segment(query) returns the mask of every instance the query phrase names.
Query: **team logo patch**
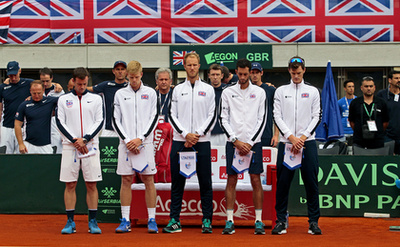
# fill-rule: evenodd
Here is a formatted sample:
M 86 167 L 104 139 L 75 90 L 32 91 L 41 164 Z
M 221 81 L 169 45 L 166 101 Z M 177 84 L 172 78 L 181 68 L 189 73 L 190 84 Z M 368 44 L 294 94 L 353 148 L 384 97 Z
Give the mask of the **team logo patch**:
M 198 94 L 200 96 L 206 96 L 206 92 L 202 91 L 199 91 Z
M 250 94 L 250 98 L 256 98 L 256 95 L 254 94 Z
M 301 96 L 301 98 L 309 98 L 309 93 L 302 93 Z
M 66 100 L 66 105 L 69 109 L 70 108 L 73 106 L 73 101 L 71 100 Z
M 147 99 L 149 99 L 149 95 L 147 94 L 143 94 L 142 96 L 141 94 L 141 99 L 149 100 Z
M 19 112 L 16 112 L 15 117 L 17 118 L 19 116 Z

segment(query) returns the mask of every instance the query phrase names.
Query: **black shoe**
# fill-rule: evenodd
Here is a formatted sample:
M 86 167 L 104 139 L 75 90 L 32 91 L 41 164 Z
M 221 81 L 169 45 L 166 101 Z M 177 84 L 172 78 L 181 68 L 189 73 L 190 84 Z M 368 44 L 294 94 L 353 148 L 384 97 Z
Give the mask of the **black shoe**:
M 165 233 L 169 233 L 182 232 L 182 230 L 180 222 L 175 220 L 173 217 L 169 222 L 167 226 L 162 230 L 164 234 Z
M 231 234 L 235 233 L 235 230 L 233 222 L 230 220 L 228 221 L 226 221 L 226 225 L 223 231 L 222 230 L 222 234 L 227 234 L 231 235 Z
M 309 224 L 309 228 L 308 233 L 310 234 L 317 235 L 321 235 L 322 233 L 321 229 L 319 227 L 317 222 L 312 222 Z
M 271 232 L 273 235 L 278 235 L 285 234 L 287 233 L 286 228 L 286 223 L 284 222 L 277 222 L 277 223 L 274 228 Z

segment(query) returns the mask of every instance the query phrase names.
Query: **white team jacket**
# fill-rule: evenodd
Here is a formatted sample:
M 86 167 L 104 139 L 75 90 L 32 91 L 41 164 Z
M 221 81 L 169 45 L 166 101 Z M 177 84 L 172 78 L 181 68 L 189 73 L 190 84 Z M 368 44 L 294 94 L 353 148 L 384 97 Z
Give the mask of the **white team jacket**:
M 295 84 L 291 81 L 289 85 L 285 85 L 278 88 L 275 93 L 274 100 L 274 108 L 273 112 L 274 120 L 280 132 L 280 142 L 289 142 L 288 137 L 292 134 L 297 137 L 306 136 L 308 141 L 315 139 L 315 130 L 320 122 L 322 113 L 321 106 L 320 94 L 317 88 L 311 85 L 305 84 L 304 80 L 299 84 Z
M 143 143 L 153 143 L 153 131 L 157 124 L 159 105 L 156 93 L 154 89 L 143 85 L 142 82 L 139 90 L 135 92 L 130 85 L 117 91 L 115 95 L 114 102 L 113 118 L 112 119 L 113 126 L 120 138 L 120 142 L 125 144 L 134 139 L 139 138 L 143 140 Z
M 174 131 L 173 140 L 185 142 L 185 138 L 188 133 L 197 133 L 200 135 L 199 142 L 205 142 L 210 140 L 211 131 L 216 119 L 215 96 L 214 88 L 210 85 L 200 80 L 195 81 L 194 87 L 192 87 L 190 81 L 186 80 L 178 85 L 173 90 L 169 108 L 169 119 Z
M 103 104 L 101 96 L 92 93 L 86 90 L 86 91 L 82 96 L 80 100 L 74 89 L 72 91 L 59 97 L 56 115 L 57 126 L 63 136 L 63 144 L 70 144 L 74 142 L 73 139 L 82 137 L 95 144 L 99 142 L 98 137 L 98 132 L 102 129 L 104 121 Z
M 250 81 L 249 87 L 244 90 L 240 90 L 240 84 L 238 83 L 232 86 L 225 88 L 222 93 L 220 105 L 220 119 L 221 125 L 228 138 L 228 141 L 235 137 L 242 141 L 251 145 L 251 146 L 261 141 L 261 137 L 266 124 L 267 104 L 265 91 L 261 87 L 254 85 Z

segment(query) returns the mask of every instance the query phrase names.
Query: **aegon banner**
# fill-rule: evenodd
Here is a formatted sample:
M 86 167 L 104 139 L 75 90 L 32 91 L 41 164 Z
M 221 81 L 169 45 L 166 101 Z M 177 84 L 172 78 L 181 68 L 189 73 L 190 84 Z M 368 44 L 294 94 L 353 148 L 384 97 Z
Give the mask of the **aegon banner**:
M 237 59 L 245 58 L 253 62 L 259 62 L 264 69 L 272 69 L 272 45 L 261 45 L 249 44 L 247 45 L 170 45 L 170 69 L 175 70 L 183 70 L 183 59 L 186 53 L 194 51 L 199 54 L 201 67 L 200 69 L 207 70 L 211 64 L 217 63 L 218 64 L 222 64 L 226 66 L 230 69 L 235 69 Z
M 381 213 L 388 213 L 393 217 L 400 217 L 400 191 L 395 185 L 395 181 L 400 175 L 399 157 L 393 156 L 319 156 L 320 169 L 318 176 L 319 184 L 321 216 L 363 216 L 364 212 Z M 292 215 L 307 215 L 307 209 L 304 185 L 298 170 L 292 183 L 289 200 L 289 213 Z

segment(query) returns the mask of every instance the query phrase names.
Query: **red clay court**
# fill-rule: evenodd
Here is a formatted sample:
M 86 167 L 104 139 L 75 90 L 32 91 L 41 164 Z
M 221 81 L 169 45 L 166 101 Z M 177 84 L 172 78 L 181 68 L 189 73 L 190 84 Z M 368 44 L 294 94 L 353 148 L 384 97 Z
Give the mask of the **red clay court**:
M 59 247 L 66 246 L 94 246 L 98 247 L 121 246 L 223 246 L 332 246 L 397 246 L 400 242 L 400 232 L 389 232 L 389 225 L 400 225 L 400 219 L 396 218 L 384 219 L 378 219 L 355 217 L 321 217 L 319 223 L 324 234 L 316 237 L 307 233 L 308 224 L 306 217 L 290 217 L 288 233 L 280 236 L 270 234 L 271 222 L 266 221 L 266 235 L 253 235 L 252 221 L 235 221 L 236 233 L 228 236 L 220 234 L 224 226 L 224 221 L 213 221 L 213 234 L 202 234 L 200 228 L 200 222 L 190 220 L 182 221 L 183 233 L 167 234 L 161 233 L 161 228 L 168 223 L 164 220 L 158 220 L 160 234 L 148 234 L 146 225 L 142 222 L 132 229 L 132 233 L 120 234 L 113 233 L 118 224 L 114 223 L 98 223 L 103 232 L 100 236 L 87 233 L 87 215 L 75 215 L 75 220 L 77 227 L 77 233 L 70 235 L 64 235 L 60 233 L 66 221 L 66 215 L 10 215 L 0 214 L 0 246 L 55 246 Z

